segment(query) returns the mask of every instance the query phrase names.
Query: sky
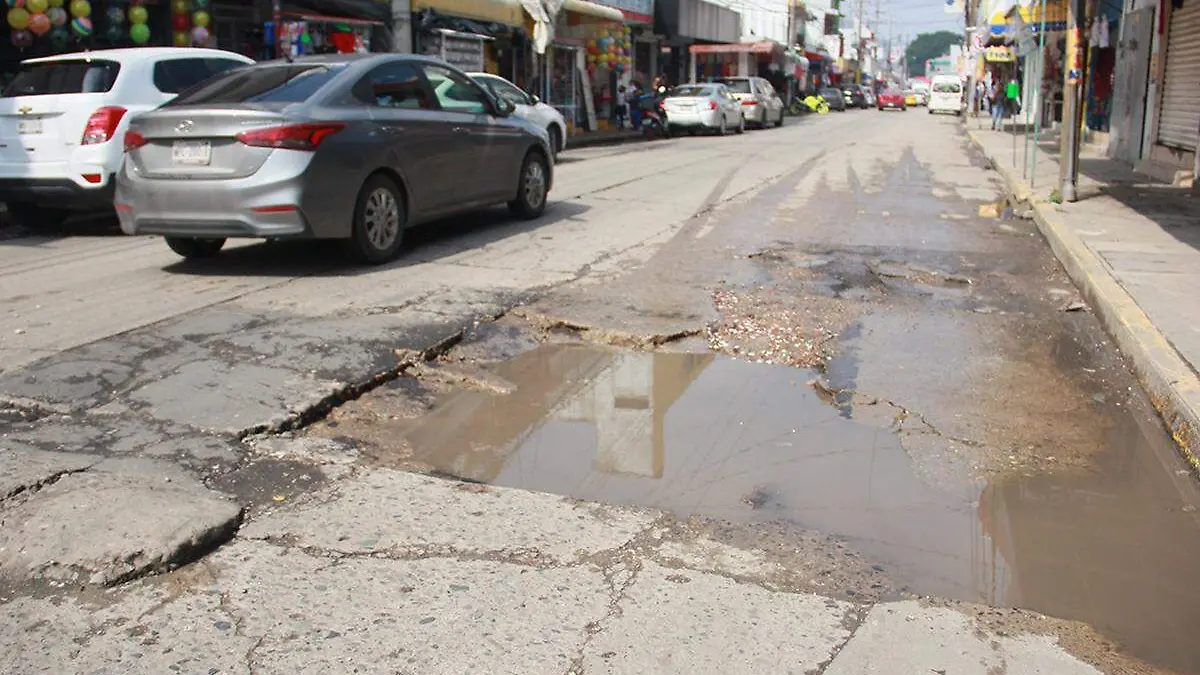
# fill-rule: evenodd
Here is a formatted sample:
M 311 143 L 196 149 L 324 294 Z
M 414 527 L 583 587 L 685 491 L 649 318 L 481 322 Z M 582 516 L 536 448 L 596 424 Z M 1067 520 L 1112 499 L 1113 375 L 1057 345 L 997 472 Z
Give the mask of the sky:
M 881 37 L 886 40 L 890 29 L 897 44 L 903 35 L 905 42 L 910 42 L 917 34 L 947 30 L 962 34 L 965 29 L 963 14 L 946 14 L 942 0 L 845 0 L 852 8 L 846 12 L 858 12 L 858 2 L 863 2 L 864 17 L 866 25 L 873 25 L 876 6 L 879 5 L 880 19 L 877 29 Z

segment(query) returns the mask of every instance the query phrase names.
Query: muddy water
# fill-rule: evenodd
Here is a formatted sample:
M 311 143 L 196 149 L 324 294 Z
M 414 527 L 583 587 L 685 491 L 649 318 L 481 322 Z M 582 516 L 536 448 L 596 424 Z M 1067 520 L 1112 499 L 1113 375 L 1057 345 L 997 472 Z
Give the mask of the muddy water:
M 1171 474 L 1134 420 L 1114 431 L 1091 471 L 1018 477 L 990 483 L 959 482 L 932 487 L 891 430 L 857 420 L 852 407 L 823 400 L 808 383 L 815 373 L 788 367 L 746 363 L 710 354 L 634 353 L 571 345 L 539 347 L 493 369 L 516 386 L 506 395 L 463 390 L 450 396 L 406 436 L 417 461 L 464 479 L 619 504 L 640 505 L 752 524 L 780 520 L 843 537 L 887 566 L 893 577 L 915 592 L 1003 606 L 1019 606 L 1063 618 L 1087 621 L 1143 660 L 1184 671 L 1200 670 L 1200 645 L 1191 637 L 1200 617 L 1200 590 L 1186 581 L 1200 565 L 1200 531 Z

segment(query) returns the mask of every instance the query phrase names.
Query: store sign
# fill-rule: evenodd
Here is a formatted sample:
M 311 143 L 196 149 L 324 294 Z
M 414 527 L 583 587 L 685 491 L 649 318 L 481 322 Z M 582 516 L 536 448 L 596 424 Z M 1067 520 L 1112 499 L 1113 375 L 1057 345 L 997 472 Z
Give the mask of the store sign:
M 468 72 L 479 72 L 485 70 L 484 42 L 482 38 L 462 37 L 435 33 L 432 39 L 427 42 L 426 54 L 438 57 L 457 68 Z
M 635 21 L 646 23 L 652 23 L 654 14 L 654 0 L 601 0 L 597 3 L 623 11 L 626 17 Z
M 1006 46 L 993 46 L 986 49 L 984 53 L 985 61 L 993 63 L 1009 63 L 1015 61 L 1015 55 L 1012 49 Z

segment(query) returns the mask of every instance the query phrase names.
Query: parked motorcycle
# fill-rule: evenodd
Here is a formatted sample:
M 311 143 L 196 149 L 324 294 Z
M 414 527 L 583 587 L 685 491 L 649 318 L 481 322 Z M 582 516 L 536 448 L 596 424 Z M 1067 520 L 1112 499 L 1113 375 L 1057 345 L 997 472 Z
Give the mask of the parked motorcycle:
M 646 140 L 653 140 L 657 138 L 665 139 L 670 138 L 669 128 L 664 103 L 667 91 L 665 87 L 660 87 L 656 94 L 644 97 L 639 102 L 643 108 L 641 127 L 643 135 Z
M 811 112 L 815 112 L 819 114 L 827 114 L 831 111 L 828 103 L 824 97 L 820 95 L 810 95 L 803 100 L 805 104 Z

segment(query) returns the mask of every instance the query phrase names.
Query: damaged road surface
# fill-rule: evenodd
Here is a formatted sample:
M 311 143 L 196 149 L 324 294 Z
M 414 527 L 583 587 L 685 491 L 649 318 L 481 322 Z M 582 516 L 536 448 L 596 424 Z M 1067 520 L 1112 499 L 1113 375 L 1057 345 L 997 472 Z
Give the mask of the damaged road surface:
M 807 118 L 777 130 L 566 153 L 546 217 L 522 224 L 491 213 L 425 228 L 397 264 L 369 270 L 345 267 L 320 246 L 246 245 L 202 265 L 176 263 L 157 241 L 98 236 L 0 241 L 0 401 L 0 580 L 2 672 L 291 673 L 979 673 L 1200 673 L 1200 649 L 1192 638 L 1200 601 L 1187 576 L 1200 561 L 1195 484 L 1144 396 L 1032 226 L 994 209 L 999 181 L 969 150 L 953 119 L 855 114 Z

